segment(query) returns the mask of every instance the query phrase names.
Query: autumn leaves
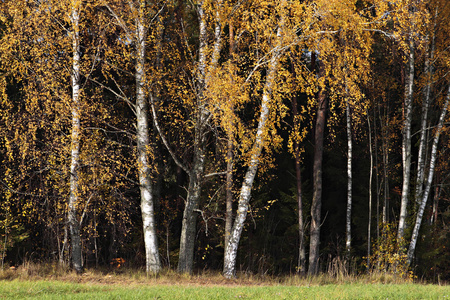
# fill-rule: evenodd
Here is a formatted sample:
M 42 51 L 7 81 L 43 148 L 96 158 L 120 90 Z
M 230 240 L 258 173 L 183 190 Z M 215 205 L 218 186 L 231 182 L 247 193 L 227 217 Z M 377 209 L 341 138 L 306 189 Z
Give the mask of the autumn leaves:
M 407 1 L 395 1 L 391 6 L 384 1 L 252 1 L 174 1 L 110 0 L 94 1 L 44 0 L 2 3 L 1 20 L 4 27 L 1 43 L 1 68 L 10 82 L 17 82 L 21 90 L 10 92 L 2 84 L 3 136 L 5 143 L 6 182 L 33 195 L 24 199 L 35 213 L 53 217 L 43 223 L 58 239 L 57 248 L 61 262 L 70 257 L 75 269 L 81 273 L 83 252 L 82 239 L 93 239 L 96 244 L 98 215 L 107 216 L 108 225 L 126 232 L 132 225 L 129 214 L 138 197 L 143 225 L 147 272 L 157 273 L 162 269 L 157 230 L 157 214 L 162 182 L 172 177 L 175 167 L 186 174 L 183 217 L 181 222 L 178 267 L 179 272 L 193 272 L 197 221 L 204 208 L 207 181 L 226 182 L 227 205 L 223 271 L 226 277 L 234 277 L 239 244 L 251 201 L 252 186 L 259 171 L 265 172 L 273 163 L 273 150 L 280 148 L 286 135 L 280 134 L 283 123 L 290 112 L 290 99 L 295 99 L 295 122 L 289 133 L 289 145 L 299 166 L 297 178 L 300 182 L 301 145 L 308 133 L 314 131 L 314 194 L 312 202 L 309 262 L 311 275 L 317 273 L 320 240 L 323 136 L 327 123 L 336 125 L 347 111 L 349 174 L 351 180 L 351 145 L 353 128 L 361 126 L 371 103 L 366 99 L 362 87 L 369 85 L 375 35 L 392 38 L 411 24 Z M 348 220 L 347 245 L 351 247 L 351 228 Z M 351 184 L 350 180 L 348 212 L 351 218 Z M 140 189 L 138 195 L 129 188 L 130 182 Z M 48 201 L 45 209 L 38 204 L 44 197 Z M 15 159 L 19 152 L 22 160 Z

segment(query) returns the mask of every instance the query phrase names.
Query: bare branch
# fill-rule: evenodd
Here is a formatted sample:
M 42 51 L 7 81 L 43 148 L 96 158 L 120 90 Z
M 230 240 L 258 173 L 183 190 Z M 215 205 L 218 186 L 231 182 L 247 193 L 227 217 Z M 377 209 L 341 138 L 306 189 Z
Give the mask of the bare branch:
M 114 95 L 122 100 L 128 104 L 130 108 L 136 116 L 135 105 L 125 96 L 123 96 L 118 93 L 109 87 L 100 82 L 96 80 L 91 78 L 90 80 L 98 85 L 114 94 Z M 123 91 L 119 91 L 123 94 L 124 94 Z M 118 86 L 119 90 L 121 89 Z
M 225 175 L 228 173 L 225 171 L 224 172 L 220 172 L 210 173 L 203 176 L 206 178 L 216 176 L 220 176 Z
M 154 124 L 164 145 L 169 152 L 175 163 L 189 175 L 190 175 L 189 169 L 178 159 L 168 143 L 167 140 L 161 130 L 158 121 L 154 105 L 153 95 L 151 93 L 150 95 L 150 103 L 153 119 Z

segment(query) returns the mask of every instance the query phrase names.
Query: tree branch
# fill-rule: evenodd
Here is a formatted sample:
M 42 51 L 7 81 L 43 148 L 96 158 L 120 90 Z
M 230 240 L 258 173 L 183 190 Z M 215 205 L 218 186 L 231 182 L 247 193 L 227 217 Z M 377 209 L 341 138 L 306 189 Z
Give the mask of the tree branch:
M 169 152 L 171 156 L 175 163 L 189 175 L 190 175 L 190 172 L 188 168 L 178 159 L 168 143 L 167 140 L 161 130 L 158 121 L 154 105 L 153 95 L 151 93 L 150 95 L 150 103 L 152 114 L 154 124 L 166 148 Z

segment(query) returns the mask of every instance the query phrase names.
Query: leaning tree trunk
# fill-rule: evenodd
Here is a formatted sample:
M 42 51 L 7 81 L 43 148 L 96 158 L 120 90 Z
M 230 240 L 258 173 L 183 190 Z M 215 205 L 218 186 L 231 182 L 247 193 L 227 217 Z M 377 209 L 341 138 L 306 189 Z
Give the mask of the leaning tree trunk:
M 310 240 L 309 267 L 308 272 L 309 275 L 316 275 L 319 270 L 319 253 L 321 217 L 322 193 L 322 175 L 323 153 L 323 145 L 325 125 L 326 124 L 327 100 L 326 94 L 323 90 L 318 93 L 318 106 L 316 118 L 314 149 L 313 174 L 313 196 L 311 206 L 311 217 Z
M 450 100 L 450 83 L 449 85 L 446 100 L 442 109 L 435 135 L 434 135 L 431 153 L 430 163 L 428 175 L 426 182 L 425 187 L 417 215 L 415 225 L 413 231 L 409 248 L 407 254 L 407 261 L 409 265 L 412 261 L 420 229 L 425 208 L 429 195 L 431 189 L 431 185 L 433 178 L 437 156 L 438 145 L 441 131 L 442 131 L 444 120 L 447 112 L 447 108 Z
M 78 172 L 80 161 L 80 137 L 81 131 L 80 108 L 80 60 L 79 27 L 79 7 L 72 3 L 71 11 L 73 58 L 71 79 L 72 81 L 72 124 L 71 147 L 70 183 L 70 192 L 68 206 L 68 220 L 70 235 L 72 250 L 72 261 L 73 267 L 77 273 L 81 273 L 83 269 L 82 262 L 82 258 L 80 232 L 80 225 L 78 221 L 76 208 L 79 197 L 79 181 Z
M 428 46 L 429 42 L 427 41 L 426 45 L 425 54 L 425 63 L 424 70 L 427 80 L 423 93 L 422 111 L 420 131 L 420 139 L 418 156 L 417 173 L 416 183 L 415 190 L 415 201 L 417 205 L 421 205 L 420 204 L 422 197 L 424 180 L 425 176 L 425 164 L 427 137 L 428 129 L 427 131 L 428 114 L 430 99 L 432 80 L 432 73 L 431 62 L 434 56 L 434 46 L 432 45 L 431 54 L 428 54 Z
M 271 106 L 272 93 L 274 88 L 276 75 L 278 69 L 280 56 L 281 54 L 279 48 L 276 48 L 272 55 L 268 68 L 264 91 L 261 106 L 261 110 L 255 140 L 251 150 L 251 158 L 241 188 L 238 204 L 238 208 L 229 240 L 228 246 L 225 253 L 223 273 L 226 278 L 230 278 L 235 277 L 235 270 L 238 247 L 248 210 L 252 187 L 257 170 L 259 165 L 261 153 L 266 141 L 265 138 L 267 127 L 267 121 Z M 283 23 L 281 20 L 277 33 L 277 38 L 279 43 L 281 43 Z
M 149 129 L 148 121 L 149 113 L 147 100 L 145 96 L 145 86 L 146 82 L 145 69 L 145 59 L 146 39 L 145 28 L 142 9 L 142 5 L 140 5 L 139 15 L 136 18 L 136 69 L 135 73 L 136 87 L 137 148 L 137 164 L 140 188 L 141 200 L 141 211 L 143 223 L 143 228 L 146 259 L 146 269 L 147 273 L 156 273 L 160 271 L 161 267 L 156 230 L 156 226 L 154 210 L 154 203 L 151 179 L 151 170 L 148 150 L 150 146 Z
M 406 226 L 407 210 L 409 193 L 411 172 L 411 130 L 412 116 L 413 94 L 414 70 L 414 44 L 411 36 L 409 47 L 408 67 L 405 82 L 404 114 L 402 148 L 403 179 L 402 187 L 401 202 L 400 215 L 398 229 L 398 240 L 403 239 Z

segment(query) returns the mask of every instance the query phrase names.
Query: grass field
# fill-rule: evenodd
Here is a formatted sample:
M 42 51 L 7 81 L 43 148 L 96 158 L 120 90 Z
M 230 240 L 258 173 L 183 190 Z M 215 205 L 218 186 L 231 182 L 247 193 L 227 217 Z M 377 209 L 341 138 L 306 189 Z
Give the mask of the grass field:
M 175 284 L 171 285 L 157 284 L 152 283 L 125 285 L 117 283 L 113 284 L 85 283 L 75 283 L 52 280 L 29 281 L 13 280 L 13 281 L 0 281 L 0 299 L 269 299 L 273 300 L 278 299 L 446 299 L 450 298 L 450 287 L 412 284 L 332 284 L 320 286 L 288 286 L 284 285 L 256 286 L 180 285 Z
M 310 278 L 302 278 L 294 276 L 282 277 L 267 277 L 261 278 L 249 276 L 245 274 L 234 280 L 226 280 L 219 274 L 182 275 L 171 272 L 154 277 L 148 277 L 142 272 L 130 270 L 119 274 L 115 272 L 108 272 L 88 271 L 79 276 L 71 272 L 52 272 L 48 270 L 36 269 L 31 266 L 26 269 L 15 271 L 0 271 L 0 299 L 154 299 L 268 299 L 272 300 L 283 299 L 450 299 L 450 285 L 432 285 L 398 281 L 393 278 L 385 277 L 341 277 L 341 278 L 322 276 Z

